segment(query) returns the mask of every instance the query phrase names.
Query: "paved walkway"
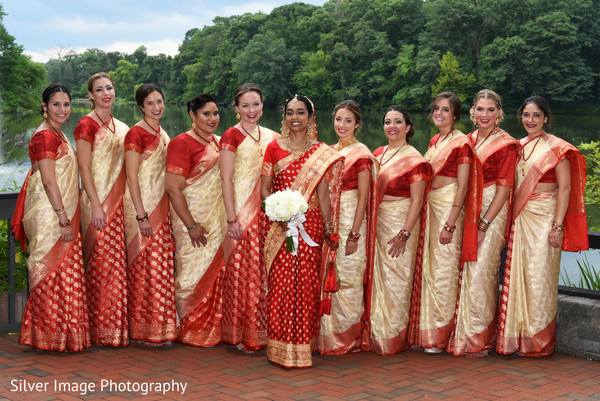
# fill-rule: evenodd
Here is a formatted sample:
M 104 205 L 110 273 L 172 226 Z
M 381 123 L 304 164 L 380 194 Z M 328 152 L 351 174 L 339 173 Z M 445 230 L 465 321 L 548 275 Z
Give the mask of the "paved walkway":
M 140 398 L 144 400 L 182 399 L 247 400 L 255 399 L 268 400 L 292 399 L 297 400 L 381 400 L 388 399 L 411 400 L 419 399 L 476 400 L 600 400 L 600 362 L 560 355 L 544 358 L 493 355 L 487 358 L 466 358 L 447 355 L 426 355 L 414 348 L 401 354 L 385 357 L 368 352 L 338 357 L 314 356 L 314 367 L 310 369 L 288 370 L 272 365 L 267 361 L 265 351 L 245 355 L 231 346 L 223 345 L 206 349 L 190 347 L 179 344 L 159 348 L 133 344 L 127 348 L 97 347 L 78 353 L 63 353 L 40 351 L 17 344 L 17 335 L 2 335 L 0 339 L 0 398 L 12 400 L 54 400 L 97 399 L 124 400 Z

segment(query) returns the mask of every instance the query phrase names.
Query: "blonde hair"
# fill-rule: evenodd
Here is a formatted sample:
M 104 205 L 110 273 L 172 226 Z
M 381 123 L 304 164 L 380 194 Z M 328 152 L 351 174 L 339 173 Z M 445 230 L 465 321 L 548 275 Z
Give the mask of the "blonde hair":
M 504 118 L 504 114 L 502 108 L 502 99 L 497 93 L 492 90 L 488 89 L 482 89 L 477 93 L 473 99 L 473 104 L 469 112 L 470 114 L 470 118 L 474 125 L 477 126 L 476 121 L 474 115 L 474 109 L 478 101 L 482 99 L 489 99 L 495 102 L 496 106 L 500 110 L 500 114 L 495 122 L 497 126 L 501 122 L 502 122 Z

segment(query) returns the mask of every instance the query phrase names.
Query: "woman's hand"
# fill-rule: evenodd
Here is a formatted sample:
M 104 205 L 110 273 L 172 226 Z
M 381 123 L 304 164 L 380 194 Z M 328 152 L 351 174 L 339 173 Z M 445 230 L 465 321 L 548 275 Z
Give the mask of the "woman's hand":
M 439 242 L 443 245 L 448 244 L 452 242 L 453 235 L 454 234 L 442 228 L 439 238 Z
M 152 225 L 147 218 L 146 220 L 138 222 L 139 226 L 140 233 L 146 237 L 151 238 L 153 235 Z
M 358 245 L 358 241 L 351 241 L 347 239 L 346 241 L 345 254 L 347 256 L 352 254 L 356 252 L 357 250 Z
M 188 231 L 188 234 L 194 247 L 199 247 L 200 245 L 205 246 L 206 246 L 207 242 L 206 236 L 209 232 L 203 228 L 200 224 L 196 224 L 196 226 Z
M 406 241 L 402 241 L 398 235 L 395 235 L 391 240 L 387 242 L 388 245 L 392 245 L 388 251 L 388 255 L 389 255 L 393 258 L 395 258 L 402 254 L 404 254 L 406 245 Z
M 98 207 L 92 207 L 92 212 L 91 221 L 93 226 L 99 231 L 103 230 L 107 223 L 107 217 L 102 207 Z
M 324 240 L 332 251 L 338 248 L 339 244 L 339 242 L 335 241 L 332 237 L 333 234 L 329 233 L 325 233 L 323 237 Z
M 61 240 L 64 242 L 71 242 L 74 238 L 74 234 L 71 225 L 69 225 L 65 227 L 60 227 L 61 236 Z
M 549 243 L 555 248 L 557 248 L 562 247 L 563 239 L 564 239 L 563 232 L 564 231 L 559 231 L 551 230 L 549 235 L 548 238 Z
M 237 219 L 232 223 L 228 224 L 228 234 L 235 240 L 241 240 L 243 237 L 243 230 L 241 225 Z

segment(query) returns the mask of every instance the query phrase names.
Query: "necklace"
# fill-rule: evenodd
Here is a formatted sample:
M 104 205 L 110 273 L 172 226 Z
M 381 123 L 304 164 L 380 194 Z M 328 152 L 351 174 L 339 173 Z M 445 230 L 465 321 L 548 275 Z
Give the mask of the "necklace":
M 62 134 L 62 130 L 60 131 L 56 130 L 53 126 L 50 125 L 51 130 L 64 142 L 67 142 L 66 138 L 64 134 L 63 132 Z
M 196 130 L 196 128 L 193 128 L 192 131 L 194 135 L 198 137 L 206 146 L 211 146 L 214 150 L 218 152 L 218 145 L 215 140 L 214 135 L 211 134 L 210 139 L 208 140 L 203 137 Z
M 240 126 L 246 135 L 253 139 L 256 143 L 259 143 L 261 136 L 260 126 L 257 125 L 258 133 L 258 139 L 254 138 L 244 127 L 240 122 Z
M 454 127 L 448 134 L 445 134 L 442 138 L 440 133 L 441 140 L 440 138 L 433 146 L 428 149 L 424 156 L 427 161 L 429 162 L 433 159 L 434 159 L 437 154 L 439 150 L 437 147 L 437 145 L 445 141 L 449 136 L 453 135 L 454 131 Z
M 452 128 L 452 129 L 448 134 L 444 135 L 444 137 L 440 140 L 439 140 L 434 144 L 434 148 L 437 148 L 437 146 L 439 143 L 443 143 L 446 139 L 454 133 L 454 128 Z
M 380 161 L 380 166 L 383 166 L 391 160 L 407 143 L 405 143 L 399 147 L 386 161 L 383 161 L 384 156 L 388 150 L 390 146 L 386 146 L 381 156 Z
M 498 132 L 498 128 L 495 128 L 492 132 L 485 137 L 478 145 L 476 140 L 475 145 L 475 150 L 476 150 L 482 147 L 483 143 L 491 136 L 497 133 Z M 479 140 L 480 133 L 478 129 L 477 140 Z
M 522 169 L 522 175 L 525 176 L 527 169 L 526 165 L 526 161 L 530 158 L 535 150 L 536 147 L 541 138 L 545 133 L 543 133 L 538 136 L 536 141 L 529 155 L 525 157 L 525 146 L 526 146 L 533 141 L 528 142 L 524 145 L 523 150 L 523 155 L 521 171 Z
M 358 142 L 356 138 L 354 137 L 353 137 L 349 139 L 344 141 L 345 140 L 339 141 L 335 146 L 334 144 L 334 149 L 337 151 L 339 151 L 346 147 Z
M 93 110 L 98 119 L 102 122 L 103 126 L 105 126 L 108 130 L 114 134 L 116 130 L 116 125 L 115 127 L 114 120 L 112 114 L 110 114 L 110 118 L 109 118 L 108 122 L 105 122 L 99 115 L 96 111 L 97 110 Z M 110 123 L 111 121 L 113 125 L 113 129 L 110 128 Z
M 160 124 L 158 124 L 158 129 L 156 129 L 151 125 L 149 123 L 145 118 L 145 116 L 144 115 L 143 120 L 157 135 L 160 135 L 161 129 Z
M 302 154 L 309 150 L 311 146 L 311 142 L 307 135 L 306 137 L 306 141 L 302 146 L 298 147 L 292 144 L 289 134 L 286 139 L 286 143 L 288 148 L 288 151 L 293 154 Z

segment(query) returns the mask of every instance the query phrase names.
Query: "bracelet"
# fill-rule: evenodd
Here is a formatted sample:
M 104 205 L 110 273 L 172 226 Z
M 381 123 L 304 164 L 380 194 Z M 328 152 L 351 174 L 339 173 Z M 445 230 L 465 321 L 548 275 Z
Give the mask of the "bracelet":
M 460 208 L 464 207 L 461 205 L 453 204 L 452 207 L 456 207 Z
M 560 231 L 564 231 L 564 224 L 557 224 L 553 223 L 552 226 L 552 230 L 560 232 Z
M 55 213 L 58 215 L 65 211 L 64 205 L 63 207 L 62 207 L 58 209 L 54 209 Z
M 148 220 L 149 216 L 148 217 L 148 213 L 145 213 L 145 215 L 141 217 L 138 217 L 136 214 L 136 220 L 139 222 L 143 222 L 147 220 Z
M 67 222 L 63 223 L 59 221 L 59 225 L 61 228 L 65 228 L 70 226 L 71 222 L 70 219 L 67 219 Z
M 233 220 L 228 220 L 227 218 L 227 224 L 233 224 L 237 222 L 238 220 L 236 216 Z
M 193 229 L 197 226 L 197 224 L 195 221 L 194 224 L 190 227 L 186 227 L 187 231 L 189 231 Z
M 403 228 L 398 234 L 398 238 L 399 238 L 401 242 L 405 242 L 409 239 L 411 235 L 408 231 Z
M 450 227 L 447 223 L 448 222 L 444 223 L 443 229 L 450 233 L 454 233 L 454 232 L 456 228 L 456 226 L 454 226 Z
M 480 221 L 482 221 L 489 226 L 491 225 L 492 221 L 486 219 L 482 217 L 481 216 Z
M 360 233 L 356 233 L 351 231 L 348 235 L 347 241 L 356 242 L 361 236 L 361 234 Z
M 489 228 L 491 223 L 490 221 L 483 218 L 480 218 L 478 222 L 478 227 L 479 231 L 486 232 Z

